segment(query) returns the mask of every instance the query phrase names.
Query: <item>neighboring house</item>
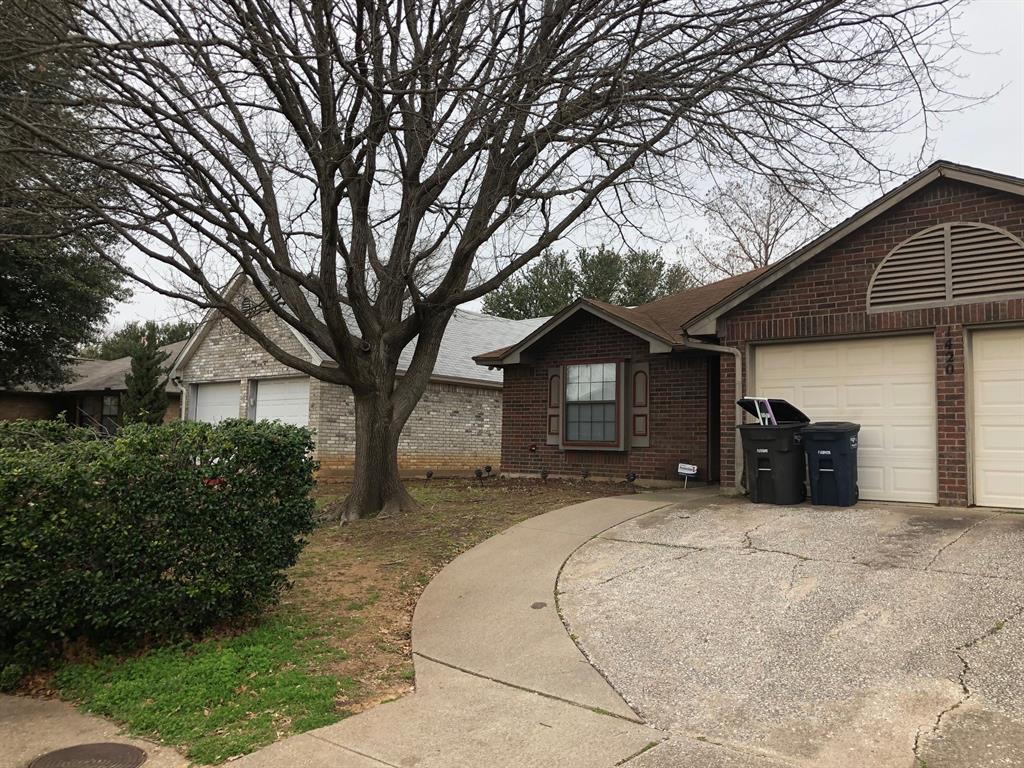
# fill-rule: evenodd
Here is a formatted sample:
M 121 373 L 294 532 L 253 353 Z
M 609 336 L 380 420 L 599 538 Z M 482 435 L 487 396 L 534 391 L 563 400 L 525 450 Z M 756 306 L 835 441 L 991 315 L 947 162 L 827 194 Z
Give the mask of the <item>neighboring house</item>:
M 0 391 L 0 420 L 29 419 L 52 419 L 63 413 L 68 421 L 74 424 L 115 432 L 121 423 L 121 400 L 126 390 L 125 376 L 131 371 L 131 357 L 127 356 L 113 360 L 78 359 L 73 366 L 70 382 L 60 387 L 45 388 L 29 386 Z M 167 386 L 169 401 L 164 421 L 176 420 L 180 414 L 180 391 L 174 382 L 169 380 Z M 169 355 L 164 365 L 169 365 L 187 343 L 182 341 L 160 347 Z
M 175 362 L 173 375 L 178 380 L 184 395 L 183 414 L 186 419 L 214 422 L 227 418 L 273 419 L 314 429 L 315 455 L 324 473 L 341 475 L 351 471 L 354 460 L 355 422 L 353 397 L 349 388 L 316 380 L 279 362 L 224 317 L 212 312 L 202 323 Z M 399 445 L 399 464 L 404 473 L 463 471 L 499 462 L 502 424 L 501 403 L 502 377 L 500 371 L 488 371 L 473 364 L 472 352 L 490 344 L 509 344 L 547 319 L 516 321 L 457 310 L 447 327 L 430 383 L 403 430 Z M 328 359 L 326 354 L 264 307 L 251 312 L 262 329 L 278 344 L 291 353 L 321 364 Z M 242 306 L 262 307 L 249 283 L 239 280 L 232 299 Z M 411 344 L 400 358 L 399 373 L 405 369 L 414 348 Z
M 858 453 L 862 499 L 1024 508 L 1024 180 L 940 161 L 778 263 L 756 271 L 631 309 L 581 299 L 511 346 L 477 356 L 478 364 L 504 370 L 502 469 L 514 473 L 589 474 L 621 477 L 631 470 L 643 478 L 673 479 L 678 461 L 697 464 L 702 478 L 731 486 L 739 479 L 736 422 L 744 417 L 734 404 L 739 394 L 785 397 L 815 420 L 847 420 L 862 423 Z

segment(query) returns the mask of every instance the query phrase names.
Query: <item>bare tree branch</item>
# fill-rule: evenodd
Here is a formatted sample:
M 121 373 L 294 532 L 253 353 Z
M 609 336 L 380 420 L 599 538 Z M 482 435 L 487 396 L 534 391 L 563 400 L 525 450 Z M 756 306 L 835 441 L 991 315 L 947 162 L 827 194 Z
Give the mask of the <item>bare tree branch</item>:
M 394 465 L 398 434 L 429 381 L 445 326 L 456 306 L 482 296 L 597 213 L 626 229 L 667 194 L 694 201 L 703 178 L 722 172 L 770 179 L 783 186 L 838 195 L 858 184 L 885 182 L 906 170 L 884 162 L 884 143 L 893 131 L 928 123 L 935 112 L 958 104 L 946 90 L 949 56 L 958 43 L 949 25 L 953 0 L 404 0 L 65 0 L 78 22 L 68 33 L 0 42 L 0 58 L 15 50 L 76 57 L 84 76 L 51 98 L 55 108 L 87 108 L 102 140 L 79 145 L 55 126 L 22 119 L 16 109 L 0 106 L 0 156 L 30 167 L 38 156 L 68 157 L 118 179 L 128 193 L 118 205 L 89 211 L 94 221 L 118 232 L 136 251 L 176 278 L 165 284 L 122 266 L 152 288 L 219 310 L 284 363 L 313 376 L 352 387 L 358 411 L 356 512 L 404 498 Z M 325 366 L 299 360 L 273 344 L 225 295 L 228 275 L 244 273 L 280 320 L 303 334 L 333 358 Z M 4 0 L 39 28 L 49 22 L 47 5 L 29 0 Z M 74 189 L 43 175 L 49 194 L 81 208 Z M 367 489 L 368 477 L 383 464 L 389 468 L 377 491 Z M 409 370 L 397 377 L 399 354 L 414 343 Z

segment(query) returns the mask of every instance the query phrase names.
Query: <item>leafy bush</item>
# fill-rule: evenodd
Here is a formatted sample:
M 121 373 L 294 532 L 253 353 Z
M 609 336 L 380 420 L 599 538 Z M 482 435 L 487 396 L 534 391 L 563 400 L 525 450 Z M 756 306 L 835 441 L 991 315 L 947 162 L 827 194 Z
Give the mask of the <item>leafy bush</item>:
M 30 447 L 13 449 L 0 445 L 0 665 L 6 685 L 66 641 L 81 639 L 100 646 L 121 645 L 176 638 L 255 612 L 273 602 L 287 582 L 283 570 L 294 564 L 313 522 L 311 439 L 308 430 L 279 424 L 232 421 L 215 426 L 186 422 L 125 427 L 115 439 L 39 440 Z
M 96 431 L 86 428 L 74 426 L 61 419 L 53 420 L 26 420 L 0 421 L 0 450 L 21 450 L 41 447 L 57 443 L 101 439 L 101 435 Z

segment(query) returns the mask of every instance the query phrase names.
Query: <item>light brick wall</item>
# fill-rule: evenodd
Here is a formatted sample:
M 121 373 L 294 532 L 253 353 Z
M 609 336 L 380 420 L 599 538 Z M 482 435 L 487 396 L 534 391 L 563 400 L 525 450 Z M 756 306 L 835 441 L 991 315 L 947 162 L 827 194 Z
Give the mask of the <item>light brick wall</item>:
M 209 331 L 193 355 L 178 372 L 182 379 L 183 401 L 183 414 L 190 415 L 189 385 L 204 382 L 223 382 L 239 380 L 240 384 L 239 418 L 248 417 L 248 379 L 302 375 L 293 369 L 279 362 L 254 341 L 242 333 L 226 318 L 215 319 Z M 296 356 L 309 358 L 309 354 L 295 336 L 277 317 L 268 312 L 255 317 L 257 326 L 285 351 Z
M 500 457 L 501 427 L 501 390 L 438 382 L 431 382 L 408 421 L 399 442 L 399 462 L 402 470 L 411 473 L 431 469 L 440 473 L 467 470 L 488 464 L 498 468 Z M 317 432 L 317 457 L 324 471 L 344 473 L 352 468 L 354 453 L 355 418 L 353 397 L 346 387 L 313 380 L 310 394 L 311 425 Z
M 399 462 L 403 471 L 412 474 L 432 469 L 439 473 L 462 472 L 488 464 L 498 467 L 500 459 L 501 429 L 501 389 L 440 382 L 431 382 L 404 429 L 400 444 Z M 264 378 L 303 375 L 279 362 L 225 319 L 217 319 L 191 359 L 180 370 L 184 395 L 183 413 L 189 414 L 190 385 L 206 382 L 239 381 L 240 419 L 248 416 L 250 381 Z M 354 458 L 355 424 L 353 397 L 346 387 L 310 379 L 309 426 L 315 431 L 316 453 L 322 472 L 344 475 L 351 470 Z M 293 334 L 269 312 L 258 317 L 260 328 L 288 352 L 302 357 L 308 354 Z

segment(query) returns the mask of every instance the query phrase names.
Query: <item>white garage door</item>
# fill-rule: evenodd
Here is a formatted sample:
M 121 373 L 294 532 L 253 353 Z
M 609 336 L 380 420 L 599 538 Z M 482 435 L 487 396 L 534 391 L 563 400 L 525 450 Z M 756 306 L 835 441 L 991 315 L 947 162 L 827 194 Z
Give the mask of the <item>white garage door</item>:
M 276 379 L 264 379 L 256 382 L 255 407 L 255 420 L 278 420 L 282 422 L 299 426 L 308 425 L 309 401 L 309 377 L 291 377 Z
M 1001 329 L 977 332 L 971 335 L 973 420 L 972 433 L 972 447 L 974 459 L 974 502 L 979 505 L 1018 508 L 1024 508 L 1024 329 Z
M 195 395 L 194 420 L 203 422 L 216 423 L 226 419 L 239 419 L 239 405 L 240 385 L 238 381 L 231 382 L 200 384 L 195 387 Z
M 795 404 L 814 421 L 853 421 L 861 424 L 858 460 L 860 497 L 864 499 L 936 503 L 937 497 L 935 358 L 933 338 L 917 336 L 760 346 L 755 351 L 755 395 L 783 398 Z

